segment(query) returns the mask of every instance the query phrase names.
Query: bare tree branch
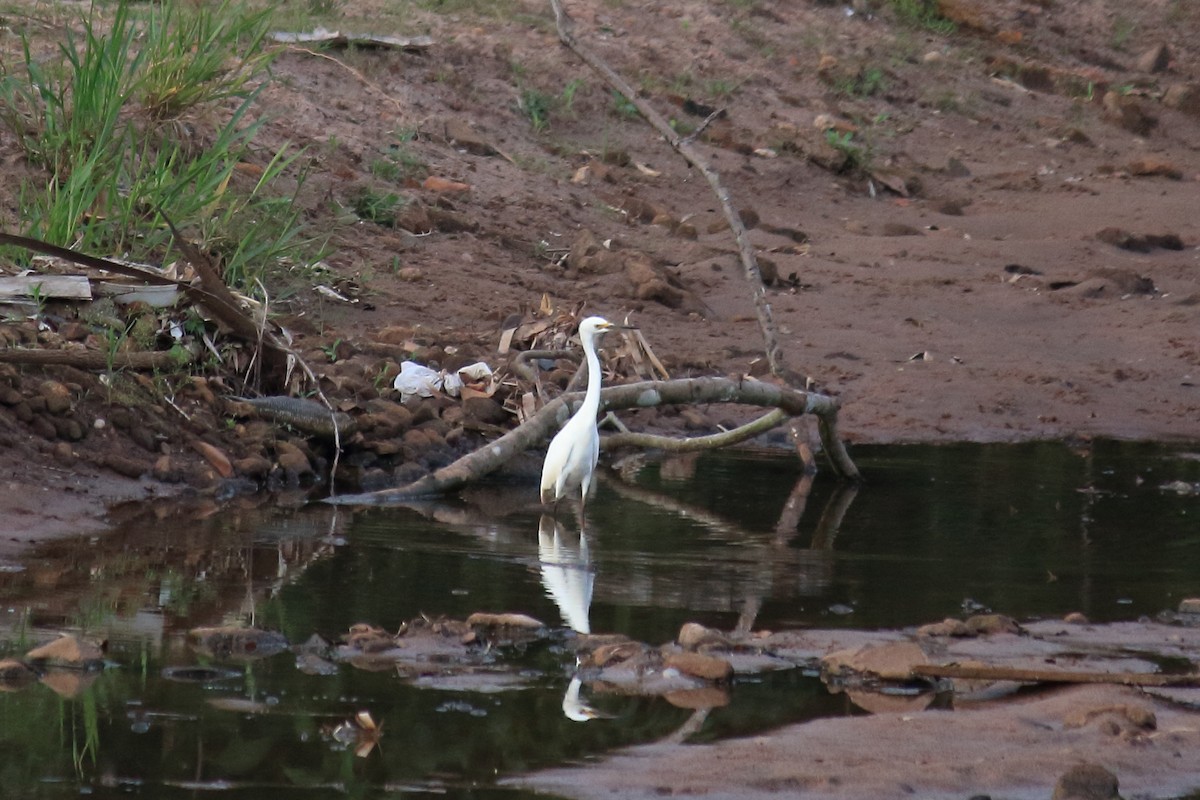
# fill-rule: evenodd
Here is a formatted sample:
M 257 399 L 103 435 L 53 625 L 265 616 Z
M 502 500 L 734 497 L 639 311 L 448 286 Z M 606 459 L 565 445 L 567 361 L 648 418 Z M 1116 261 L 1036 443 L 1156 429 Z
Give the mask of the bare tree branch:
M 602 393 L 602 408 L 609 410 L 656 407 L 666 405 L 732 403 L 777 408 L 780 412 L 779 422 L 794 415 L 813 414 L 830 421 L 831 430 L 836 434 L 837 400 L 827 396 L 760 381 L 711 377 L 664 381 L 647 381 L 605 388 Z M 522 452 L 543 442 L 582 397 L 579 392 L 558 397 L 517 428 L 471 453 L 407 486 L 356 495 L 345 495 L 328 500 L 333 503 L 366 505 L 392 503 L 425 496 L 439 495 L 486 476 Z M 838 466 L 840 474 L 857 477 L 857 470 L 846 454 L 846 461 Z

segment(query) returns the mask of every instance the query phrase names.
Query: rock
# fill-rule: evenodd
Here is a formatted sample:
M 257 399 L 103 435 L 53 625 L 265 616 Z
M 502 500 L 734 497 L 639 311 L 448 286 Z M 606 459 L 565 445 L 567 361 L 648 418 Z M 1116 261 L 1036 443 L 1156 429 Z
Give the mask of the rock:
M 576 237 L 566 261 L 569 270 L 582 274 L 610 274 L 623 269 L 620 254 L 608 249 L 591 230 L 583 229 Z
M 730 662 L 722 658 L 690 652 L 678 652 L 666 654 L 663 664 L 665 669 L 674 669 L 683 674 L 711 681 L 724 681 L 729 679 L 734 672 Z
M 1133 704 L 1117 705 L 1074 709 L 1066 714 L 1063 719 L 1063 726 L 1068 729 L 1081 728 L 1097 723 L 1114 733 L 1129 730 L 1143 731 L 1157 729 L 1157 720 L 1153 711 L 1149 708 Z
M 1118 797 L 1118 778 L 1099 764 L 1083 763 L 1072 767 L 1059 777 L 1052 794 L 1052 800 L 1111 800 Z
M 19 689 L 32 683 L 37 680 L 37 673 L 32 669 L 22 662 L 11 659 L 0 660 L 0 691 Z
M 930 691 L 913 694 L 896 695 L 877 692 L 864 689 L 847 689 L 846 695 L 854 705 L 863 710 L 875 714 L 903 714 L 920 712 L 928 708 L 936 698 L 936 694 Z
M 976 635 L 975 631 L 964 622 L 953 618 L 948 618 L 941 622 L 924 625 L 918 628 L 917 635 L 923 637 L 970 637 Z
M 717 645 L 726 646 L 730 644 L 730 640 L 720 631 L 689 621 L 682 626 L 677 637 L 677 643 L 686 650 L 694 651 L 705 645 Z
M 969 617 L 965 622 L 966 626 L 977 634 L 988 635 L 1000 633 L 1019 634 L 1022 629 L 1013 619 L 1001 614 L 982 614 Z
M 192 447 L 203 456 L 222 478 L 230 478 L 234 473 L 234 468 L 229 458 L 221 449 L 201 440 L 193 440 Z
M 591 666 L 602 668 L 609 665 L 622 663 L 643 654 L 645 649 L 641 643 L 630 641 L 623 641 L 603 644 L 597 647 L 592 651 L 588 660 Z
M 69 465 L 73 463 L 75 459 L 75 455 L 70 445 L 66 442 L 58 442 L 53 447 L 52 451 L 55 458 L 60 464 Z
M 837 675 L 848 672 L 859 673 L 869 673 L 886 680 L 909 680 L 912 676 L 912 666 L 929 663 L 929 659 L 919 645 L 911 642 L 894 642 L 875 645 L 865 645 L 856 649 L 836 651 L 827 655 L 821 659 L 822 671 L 832 675 Z
M 466 621 L 467 625 L 473 627 L 508 627 L 530 629 L 539 629 L 545 627 L 544 623 L 527 615 L 516 613 L 502 613 L 498 614 L 482 612 L 477 612 L 470 615 Z
M 151 470 L 150 464 L 139 460 L 114 453 L 108 453 L 103 458 L 103 464 L 109 469 L 125 477 L 137 479 Z
M 1169 161 L 1153 157 L 1146 157 L 1130 162 L 1126 169 L 1133 176 L 1158 176 L 1165 177 L 1175 180 L 1181 180 L 1183 176 L 1183 171 Z
M 437 176 L 429 175 L 422 183 L 422 188 L 426 190 L 441 193 L 460 193 L 469 192 L 472 188 L 469 184 L 448 179 Z
M 1156 247 L 1173 250 L 1183 250 L 1183 242 L 1177 234 L 1170 233 L 1138 235 L 1117 227 L 1108 227 L 1097 232 L 1096 239 L 1119 248 L 1136 252 L 1146 253 Z
M 1148 114 L 1136 98 L 1110 90 L 1106 92 L 1103 98 L 1104 115 L 1107 120 L 1138 136 L 1147 136 L 1157 124 L 1157 119 Z
M 965 207 L 970 204 L 970 200 L 947 199 L 939 202 L 934 206 L 934 210 L 938 213 L 949 216 L 963 216 Z
M 698 710 L 724 707 L 730 703 L 730 694 L 726 688 L 718 686 L 703 686 L 698 688 L 668 692 L 662 696 L 671 705 L 680 708 L 692 710 Z
M 495 155 L 499 152 L 486 138 L 484 134 L 475 130 L 467 122 L 457 119 L 450 119 L 443 122 L 443 133 L 446 139 L 453 145 L 472 154 L 482 156 L 490 156 Z
M 684 290 L 672 285 L 670 278 L 660 271 L 648 255 L 638 252 L 626 254 L 623 263 L 626 276 L 632 285 L 634 297 L 641 300 L 653 300 L 669 308 L 680 308 L 684 302 Z
M 1137 69 L 1145 73 L 1156 74 L 1166 71 L 1170 64 L 1172 55 L 1169 47 L 1164 43 L 1159 43 L 1142 54 L 1137 61 Z
M 45 410 L 51 414 L 63 414 L 69 411 L 71 407 L 71 396 L 70 391 L 64 384 L 51 380 L 46 380 L 38 388 L 39 395 L 45 399 Z
M 1170 86 L 1165 93 L 1162 100 L 1163 105 L 1169 108 L 1176 109 L 1184 113 L 1195 116 L 1200 116 L 1200 85 L 1193 83 L 1183 83 Z
M 1200 614 L 1200 597 L 1195 598 L 1186 598 L 1180 601 L 1178 608 L 1178 612 L 1182 614 Z
M 1087 625 L 1091 623 L 1088 617 L 1080 612 L 1071 612 L 1065 616 L 1063 621 L 1069 624 L 1078 625 Z
M 288 648 L 287 639 L 279 632 L 231 626 L 218 627 L 201 627 L 190 630 L 189 635 L 194 641 L 197 648 L 206 654 L 218 658 L 257 659 L 274 655 Z
M 411 202 L 404 205 L 395 216 L 394 223 L 397 228 L 418 235 L 431 233 L 435 227 L 426 207 L 421 202 Z
M 93 643 L 82 641 L 71 635 L 63 635 L 58 639 L 29 651 L 25 656 L 29 661 L 44 662 L 50 665 L 86 668 L 98 666 L 105 658 L 102 649 Z
M 291 477 L 298 477 L 311 474 L 313 470 L 308 457 L 300 448 L 293 443 L 282 440 L 276 443 L 276 460 L 280 467 Z
M 881 230 L 882 235 L 888 237 L 919 236 L 923 235 L 922 231 L 910 225 L 894 222 L 889 222 L 884 224 Z
M 947 161 L 945 171 L 948 177 L 959 178 L 970 177 L 972 173 L 969 168 L 964 165 L 958 158 L 950 157 Z
M 265 478 L 270 471 L 271 465 L 270 460 L 260 455 L 254 455 L 239 459 L 231 463 L 237 473 L 250 478 L 259 479 Z
M 462 402 L 462 412 L 464 421 L 488 425 L 499 425 L 507 422 L 510 416 L 503 406 L 493 398 L 475 396 L 466 398 Z

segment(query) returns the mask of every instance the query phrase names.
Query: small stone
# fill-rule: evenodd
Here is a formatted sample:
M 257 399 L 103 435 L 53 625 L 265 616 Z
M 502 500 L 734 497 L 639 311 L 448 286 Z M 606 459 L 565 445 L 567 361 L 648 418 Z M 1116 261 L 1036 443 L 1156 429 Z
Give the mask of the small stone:
M 276 460 L 280 467 L 289 475 L 301 476 L 313 473 L 311 464 L 307 456 L 298 446 L 286 441 L 278 441 L 276 445 L 277 453 Z
M 1071 612 L 1065 616 L 1063 621 L 1069 624 L 1078 625 L 1087 625 L 1091 623 L 1087 616 L 1080 612 Z
M 542 621 L 524 614 L 516 613 L 495 613 L 477 612 L 470 615 L 466 621 L 467 625 L 473 627 L 504 627 L 530 629 L 538 629 L 546 627 Z
M 1157 119 L 1148 114 L 1136 98 L 1110 90 L 1103 97 L 1103 104 L 1106 119 L 1132 133 L 1139 136 L 1147 136 L 1157 124 Z
M 80 667 L 91 666 L 103 661 L 104 656 L 101 648 L 94 644 L 80 640 L 70 634 L 61 637 L 49 643 L 33 649 L 26 654 L 27 660 L 46 662 L 50 664 Z
M 969 617 L 965 622 L 967 627 L 979 634 L 988 635 L 1002 633 L 1017 634 L 1021 632 L 1020 626 L 1011 618 L 1001 614 L 982 614 Z
M 221 477 L 228 478 L 232 476 L 234 472 L 233 466 L 229 458 L 221 449 L 201 440 L 194 440 L 192 444 L 194 449 L 202 455 Z
M 53 447 L 53 453 L 56 460 L 60 463 L 68 466 L 74 462 L 75 456 L 70 444 L 66 442 L 58 442 Z
M 71 409 L 71 399 L 70 390 L 63 384 L 56 381 L 47 380 L 40 385 L 38 390 L 41 397 L 45 398 L 46 406 L 46 411 L 52 414 L 63 414 Z
M 18 688 L 33 683 L 37 678 L 37 673 L 28 666 L 19 661 L 11 659 L 0 660 L 0 686 L 8 688 Z
M 1200 614 L 1200 597 L 1194 598 L 1186 598 L 1180 601 L 1178 612 L 1182 614 Z
M 1169 47 L 1164 43 L 1159 43 L 1145 52 L 1138 58 L 1137 65 L 1138 70 L 1145 73 L 1155 74 L 1166 71 L 1170 64 L 1172 55 Z
M 104 456 L 103 464 L 109 469 L 123 476 L 134 479 L 138 479 L 150 470 L 149 465 L 141 461 L 113 453 Z
M 922 61 L 927 64 L 938 63 L 944 60 L 943 54 L 939 51 L 928 51 L 922 57 Z
M 912 676 L 912 668 L 916 665 L 929 663 L 929 659 L 920 646 L 912 642 L 894 642 L 880 645 L 865 645 L 856 649 L 837 651 L 827 655 L 820 661 L 823 671 L 835 675 L 846 672 L 869 673 L 886 680 L 909 680 Z
M 271 467 L 270 461 L 264 457 L 259 455 L 233 460 L 232 465 L 237 473 L 250 478 L 261 479 L 267 476 Z
M 472 188 L 469 184 L 431 175 L 423 181 L 422 186 L 425 190 L 441 193 L 460 193 L 469 192 Z
M 494 425 L 504 424 L 511 417 L 501 404 L 489 397 L 473 396 L 464 399 L 461 405 L 464 421 L 471 423 Z
M 407 282 L 416 282 L 423 279 L 424 273 L 420 268 L 412 266 L 407 266 L 401 268 L 397 273 L 397 277 L 401 280 Z
M 1127 167 L 1127 171 L 1133 176 L 1158 176 L 1165 177 L 1175 180 L 1181 180 L 1183 176 L 1182 170 L 1169 161 L 1153 157 L 1146 157 L 1131 162 Z
M 1052 800 L 1111 800 L 1118 797 L 1118 780 L 1115 775 L 1100 765 L 1089 763 L 1083 763 L 1070 768 L 1057 780 L 1052 796 Z
M 690 621 L 682 626 L 677 637 L 678 644 L 686 650 L 693 651 L 704 645 L 729 645 L 729 639 L 719 631 Z
M 218 658 L 258 659 L 274 655 L 286 649 L 288 645 L 286 638 L 279 632 L 229 626 L 220 627 L 202 627 L 191 630 L 188 635 L 194 640 L 197 649 L 206 654 Z
M 918 628 L 917 635 L 923 637 L 970 637 L 977 634 L 965 622 L 952 618 L 948 618 L 941 622 L 924 625 Z
M 923 235 L 922 231 L 908 224 L 893 222 L 889 222 L 884 224 L 881 230 L 882 235 L 888 237 L 920 236 Z
M 834 56 L 827 53 L 822 53 L 819 59 L 817 69 L 818 74 L 825 74 L 830 72 L 838 66 L 838 59 Z
M 1176 109 L 1184 113 L 1195 116 L 1200 116 L 1200 85 L 1192 83 L 1173 84 L 1168 88 L 1163 97 L 1163 105 L 1169 108 Z
M 721 681 L 729 679 L 734 672 L 730 662 L 722 658 L 689 652 L 669 653 L 664 659 L 664 668 L 675 669 L 684 674 L 710 681 Z

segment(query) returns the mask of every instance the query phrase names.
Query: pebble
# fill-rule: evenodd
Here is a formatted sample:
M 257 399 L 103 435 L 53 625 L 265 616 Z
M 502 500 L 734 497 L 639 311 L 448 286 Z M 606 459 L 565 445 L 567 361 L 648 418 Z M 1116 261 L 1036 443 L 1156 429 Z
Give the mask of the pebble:
M 1118 780 L 1115 775 L 1100 765 L 1089 763 L 1083 763 L 1072 767 L 1060 776 L 1053 791 L 1052 800 L 1110 800 L 1118 797 Z

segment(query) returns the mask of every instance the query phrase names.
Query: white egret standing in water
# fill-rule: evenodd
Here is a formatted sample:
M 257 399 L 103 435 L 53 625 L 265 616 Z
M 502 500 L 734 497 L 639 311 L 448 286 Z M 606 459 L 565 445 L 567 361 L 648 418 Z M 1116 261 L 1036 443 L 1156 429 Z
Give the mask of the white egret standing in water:
M 572 489 L 578 487 L 581 493 L 581 516 L 585 505 L 599 453 L 599 437 L 596 418 L 599 409 L 601 386 L 601 370 L 596 345 L 601 335 L 617 326 L 601 317 L 593 316 L 583 320 L 579 327 L 579 335 L 584 349 L 587 372 L 587 387 L 582 405 L 553 438 L 547 450 L 542 472 L 540 493 L 542 504 L 557 503 Z

